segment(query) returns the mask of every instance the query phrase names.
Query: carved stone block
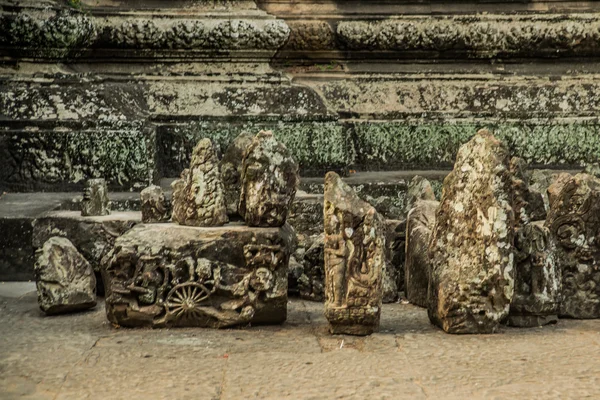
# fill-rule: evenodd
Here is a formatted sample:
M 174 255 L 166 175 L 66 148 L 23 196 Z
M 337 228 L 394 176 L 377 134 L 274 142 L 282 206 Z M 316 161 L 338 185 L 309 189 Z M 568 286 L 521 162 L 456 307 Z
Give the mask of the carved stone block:
M 574 318 L 600 318 L 600 179 L 588 174 L 578 174 L 567 180 L 553 202 L 546 221 L 546 226 L 550 231 L 550 251 L 554 253 L 562 274 L 562 288 L 561 303 L 559 315 Z
M 239 211 L 248 226 L 280 226 L 284 224 L 295 195 L 299 181 L 298 166 L 285 146 L 277 141 L 271 131 L 261 131 L 254 138 L 244 157 L 242 172 L 242 184 Z
M 141 204 L 142 222 L 147 223 L 167 222 L 170 218 L 170 208 L 163 191 L 161 187 L 155 185 L 151 185 L 140 192 L 141 200 Z
M 287 306 L 287 271 L 294 233 L 287 224 L 280 228 L 253 228 L 231 224 L 221 227 L 188 227 L 169 223 L 159 224 L 139 225 L 116 240 L 113 252 L 105 260 L 103 267 L 103 277 L 106 287 L 106 310 L 109 321 L 122 326 L 177 327 L 192 326 L 222 328 L 237 325 L 268 323 L 280 323 L 286 320 Z
M 202 139 L 193 150 L 189 169 L 184 170 L 180 178 L 172 183 L 173 193 L 172 201 L 173 205 L 172 220 L 182 225 L 195 226 L 219 226 L 225 224 L 228 220 L 225 204 L 224 189 L 219 170 L 218 161 L 214 147 L 210 139 Z
M 335 172 L 328 172 L 325 178 L 324 210 L 325 232 L 325 290 L 326 296 L 325 315 L 330 324 L 330 332 L 336 334 L 368 335 L 378 330 L 382 301 L 382 276 L 386 259 L 386 229 L 382 218 L 371 205 L 361 200 L 352 188 L 345 184 Z
M 105 179 L 90 179 L 86 182 L 83 194 L 83 198 L 81 202 L 81 216 L 104 216 L 110 214 L 110 201 L 109 201 L 107 185 Z
M 435 221 L 436 212 L 439 205 L 439 201 L 427 201 L 423 200 L 417 202 L 412 210 L 408 213 L 406 228 L 406 250 L 405 273 L 405 294 L 408 301 L 421 307 L 427 307 L 427 297 L 431 265 L 429 255 L 429 246 L 431 234 Z
M 508 315 L 510 303 L 514 293 L 514 258 L 513 251 L 514 217 L 512 207 L 512 181 L 509 169 L 509 155 L 505 146 L 486 130 L 481 130 L 467 143 L 460 148 L 453 171 L 444 180 L 443 193 L 431 236 L 430 249 L 432 265 L 428 299 L 428 313 L 431 321 L 448 333 L 492 333 L 496 331 L 500 322 Z
M 52 237 L 36 252 L 37 260 L 35 266 L 35 273 L 39 307 L 47 314 L 58 314 L 83 310 L 94 307 L 96 303 L 96 280 L 91 266 L 68 239 L 60 237 Z
M 516 230 L 515 237 L 515 291 L 510 307 L 508 322 L 510 326 L 525 327 L 536 327 L 550 323 L 557 322 L 560 297 L 561 281 L 559 267 L 556 262 L 554 253 L 549 250 L 549 232 L 543 225 L 543 221 L 528 224 Z

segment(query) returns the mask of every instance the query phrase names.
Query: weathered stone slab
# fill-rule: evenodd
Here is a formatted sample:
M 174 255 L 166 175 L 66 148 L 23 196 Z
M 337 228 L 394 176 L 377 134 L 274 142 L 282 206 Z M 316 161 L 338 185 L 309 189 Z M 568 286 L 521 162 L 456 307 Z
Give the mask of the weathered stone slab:
M 548 198 L 549 202 L 549 208 L 551 209 L 554 202 L 559 196 L 567 182 L 571 181 L 572 175 L 568 173 L 561 173 L 553 177 L 553 181 L 547 189 Z
M 515 292 L 511 303 L 507 323 L 512 326 L 523 327 L 535 327 L 557 322 L 560 297 L 561 283 L 560 271 L 555 259 L 555 254 L 549 249 L 549 230 L 543 226 L 543 220 L 525 225 L 515 230 Z
M 81 216 L 102 216 L 110 214 L 110 203 L 108 195 L 108 190 L 106 182 L 104 179 L 89 179 L 86 183 L 83 194 L 83 198 L 81 202 Z
M 227 148 L 220 162 L 220 169 L 224 187 L 224 193 L 227 212 L 229 216 L 239 216 L 238 206 L 239 208 L 241 189 L 241 180 L 243 160 L 244 154 L 251 144 L 254 137 L 252 133 L 245 131 L 236 137 Z
M 222 227 L 192 227 L 173 224 L 149 224 L 137 226 L 116 240 L 114 250 L 105 260 L 103 267 L 103 276 L 106 286 L 106 305 L 107 317 L 112 323 L 129 327 L 174 327 L 193 326 L 221 328 L 237 325 L 265 323 L 280 323 L 286 320 L 287 294 L 287 270 L 294 233 L 289 224 L 279 228 L 251 228 L 233 223 Z
M 445 178 L 443 193 L 431 237 L 430 251 L 432 266 L 428 300 L 428 313 L 431 321 L 448 333 L 492 333 L 496 331 L 500 322 L 507 316 L 514 291 L 514 257 L 513 253 L 514 217 L 512 209 L 512 182 L 509 170 L 509 155 L 506 147 L 487 130 L 481 130 L 466 144 L 460 148 L 453 171 Z
M 324 210 L 325 232 L 325 292 L 326 296 L 325 315 L 329 322 L 331 334 L 344 334 L 367 335 L 378 330 L 382 301 L 382 276 L 386 259 L 386 234 L 383 220 L 371 205 L 359 199 L 354 190 L 342 181 L 337 173 L 329 172 L 325 178 Z
M 36 252 L 37 260 L 35 266 L 35 273 L 38 296 L 38 305 L 48 315 L 79 311 L 94 307 L 96 303 L 96 279 L 91 266 L 86 259 L 82 256 L 68 239 L 60 237 L 52 237 Z
M 298 166 L 285 146 L 277 141 L 271 131 L 261 131 L 254 138 L 245 155 L 242 170 L 242 184 L 239 211 L 248 226 L 280 226 L 284 224 L 295 195 L 299 181 Z
M 426 200 L 421 200 L 416 203 L 414 208 L 408 214 L 406 225 L 406 250 L 405 273 L 405 294 L 408 301 L 421 307 L 427 307 L 427 298 L 431 266 L 429 254 L 429 245 L 432 231 L 435 221 L 437 209 L 440 203 L 438 201 Z
M 562 274 L 562 290 L 560 310 L 559 315 L 574 318 L 600 318 L 600 242 L 598 241 L 600 229 L 600 179 L 588 174 L 577 174 L 566 181 L 553 203 L 547 218 L 545 226 L 550 230 L 550 251 L 554 253 Z
M 404 282 L 405 278 L 405 259 L 406 237 L 406 220 L 387 220 L 385 221 L 387 228 L 387 238 L 386 242 L 388 254 L 388 260 L 390 265 L 384 273 L 386 272 L 390 274 L 390 279 L 395 280 L 397 293 L 394 302 L 399 296 L 401 291 L 403 291 L 405 286 Z M 384 292 L 383 303 L 388 302 Z
M 224 189 L 219 170 L 218 161 L 214 147 L 210 139 L 201 139 L 193 151 L 190 168 L 183 171 L 179 180 L 172 183 L 173 193 L 172 201 L 173 205 L 172 220 L 182 225 L 197 226 L 220 226 L 228 222 L 227 211 L 225 205 Z
M 300 297 L 307 300 L 318 301 L 323 301 L 325 297 L 324 283 L 325 279 L 324 264 L 324 234 L 321 234 L 305 239 L 306 243 L 303 245 L 307 248 L 302 256 L 302 273 L 298 280 L 298 289 Z
M 141 204 L 142 222 L 147 223 L 152 223 L 165 222 L 169 220 L 171 216 L 169 204 L 161 187 L 156 185 L 151 185 L 140 192 Z
M 513 197 L 513 210 L 515 214 L 515 227 L 519 227 L 534 221 L 544 220 L 546 217 L 546 210 L 543 197 L 541 193 L 530 186 L 529 183 L 531 175 L 527 165 L 523 159 L 517 157 L 513 157 L 510 162 L 510 171 L 512 175 Z

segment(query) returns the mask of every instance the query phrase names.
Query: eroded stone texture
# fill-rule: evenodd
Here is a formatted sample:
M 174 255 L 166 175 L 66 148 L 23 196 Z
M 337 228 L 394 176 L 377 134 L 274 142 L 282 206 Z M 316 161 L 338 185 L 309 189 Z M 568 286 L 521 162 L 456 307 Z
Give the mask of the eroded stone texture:
M 91 179 L 86 182 L 83 194 L 83 198 L 81 202 L 81 216 L 102 216 L 110 214 L 110 201 L 109 201 L 107 185 L 105 179 Z
M 46 241 L 36 254 L 35 273 L 39 307 L 47 314 L 58 314 L 88 309 L 96 306 L 96 279 L 91 266 L 68 239 L 60 237 L 52 237 Z
M 162 188 L 156 185 L 151 185 L 140 192 L 141 200 L 141 204 L 142 222 L 147 223 L 167 222 L 170 218 L 170 208 Z
M 219 170 L 218 161 L 215 150 L 211 141 L 205 138 L 201 140 L 193 150 L 190 168 L 183 171 L 180 179 L 172 182 L 173 192 L 173 210 L 172 219 L 182 225 L 195 226 L 221 226 L 228 221 L 227 212 L 225 204 L 224 189 Z
M 298 281 L 298 286 L 300 297 L 307 300 L 318 301 L 323 301 L 325 296 L 324 283 L 324 233 L 310 238 L 306 244 L 307 248 L 302 257 L 303 272 Z
M 241 181 L 242 167 L 244 154 L 252 142 L 254 135 L 246 131 L 236 137 L 227 148 L 220 162 L 220 167 L 225 193 L 225 201 L 228 215 L 233 216 L 237 216 L 241 190 Z
M 431 234 L 435 221 L 437 209 L 440 203 L 438 201 L 426 200 L 421 200 L 416 203 L 414 208 L 408 214 L 406 225 L 406 250 L 405 273 L 405 294 L 408 301 L 416 305 L 423 307 L 427 307 L 427 297 L 431 265 L 429 255 L 429 246 Z
M 292 228 L 287 224 L 279 228 L 253 228 L 232 224 L 222 227 L 201 228 L 171 224 L 151 224 L 138 226 L 116 240 L 114 249 L 103 265 L 103 276 L 106 286 L 106 310 L 109 321 L 122 326 L 180 327 L 193 326 L 220 328 L 237 325 L 267 323 L 280 323 L 286 320 L 287 300 L 287 271 L 294 233 Z
M 453 171 L 445 178 L 442 197 L 431 237 L 430 250 L 432 266 L 428 297 L 428 311 L 431 322 L 449 333 L 491 333 L 496 331 L 501 320 L 507 316 L 514 291 L 514 270 L 513 239 L 514 220 L 511 191 L 512 180 L 509 170 L 509 156 L 506 147 L 487 130 L 481 130 L 467 143 L 460 148 Z
M 361 200 L 353 189 L 343 182 L 337 173 L 329 172 L 325 178 L 324 210 L 325 230 L 325 292 L 326 296 L 325 315 L 329 322 L 331 334 L 344 334 L 367 335 L 378 331 L 382 301 L 382 276 L 386 261 L 386 235 L 384 221 L 371 205 Z
M 405 258 L 406 236 L 406 220 L 386 220 L 387 230 L 387 239 L 386 243 L 388 248 L 388 260 L 391 266 L 386 270 L 393 273 L 396 284 L 397 294 L 395 301 L 399 295 L 399 292 L 403 291 L 405 286 L 404 282 L 405 278 Z M 383 302 L 386 303 L 385 293 L 384 291 L 384 297 Z
M 550 231 L 550 251 L 556 254 L 556 261 L 560 267 L 562 275 L 562 290 L 560 310 L 559 316 L 578 318 L 600 318 L 600 244 L 598 240 L 600 236 L 600 179 L 588 174 L 577 174 L 566 181 L 552 205 L 546 221 L 546 226 Z
M 434 201 L 436 200 L 433 188 L 430 182 L 425 178 L 418 175 L 412 178 L 408 186 L 407 190 L 405 210 L 406 216 L 419 200 Z
M 239 212 L 249 226 L 280 226 L 284 224 L 295 195 L 299 181 L 298 166 L 285 146 L 277 141 L 271 131 L 261 131 L 254 138 L 244 158 L 242 172 L 242 185 Z
M 561 173 L 553 177 L 552 182 L 547 189 L 548 198 L 549 204 L 549 208 L 551 209 L 554 202 L 559 196 L 563 189 L 566 183 L 570 181 L 572 177 L 572 175 L 568 173 Z
M 556 263 L 554 253 L 549 250 L 549 230 L 543 226 L 544 221 L 537 221 L 515 229 L 515 271 L 514 296 L 511 303 L 507 323 L 512 326 L 525 327 L 534 327 L 557 322 L 560 297 L 561 281 L 559 267 Z
M 510 162 L 510 171 L 512 175 L 513 197 L 513 208 L 515 215 L 515 228 L 522 226 L 532 221 L 539 221 L 546 219 L 546 211 L 542 194 L 538 191 L 534 190 L 529 184 L 531 174 L 526 163 L 523 159 L 517 157 L 513 157 Z

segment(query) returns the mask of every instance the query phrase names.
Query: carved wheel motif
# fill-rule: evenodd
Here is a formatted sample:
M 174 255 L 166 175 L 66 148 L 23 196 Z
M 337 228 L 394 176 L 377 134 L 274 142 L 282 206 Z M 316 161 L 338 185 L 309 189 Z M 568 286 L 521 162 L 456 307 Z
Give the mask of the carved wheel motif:
M 201 316 L 201 312 L 199 309 L 200 304 L 211 296 L 211 292 L 207 287 L 202 284 L 194 282 L 187 282 L 176 286 L 169 292 L 165 305 L 167 317 L 174 319 L 178 319 L 187 318 L 194 319 Z

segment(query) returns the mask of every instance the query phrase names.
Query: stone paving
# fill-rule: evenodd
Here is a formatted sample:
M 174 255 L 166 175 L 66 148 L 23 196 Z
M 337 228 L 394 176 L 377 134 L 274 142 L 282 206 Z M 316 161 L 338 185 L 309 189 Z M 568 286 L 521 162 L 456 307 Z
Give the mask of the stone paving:
M 600 320 L 560 320 L 557 325 L 528 329 L 504 328 L 497 335 L 451 336 L 430 325 L 425 310 L 408 304 L 384 304 L 380 332 L 367 337 L 333 336 L 328 334 L 322 304 L 297 300 L 290 300 L 288 321 L 284 325 L 225 330 L 202 329 L 134 330 L 113 327 L 106 320 L 102 301 L 92 312 L 46 318 L 38 308 L 33 284 L 0 283 L 0 399 L 7 399 L 280 399 L 408 399 L 435 398 L 458 399 L 547 398 L 600 398 Z

